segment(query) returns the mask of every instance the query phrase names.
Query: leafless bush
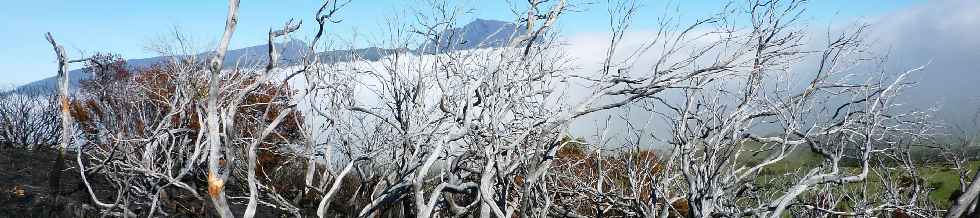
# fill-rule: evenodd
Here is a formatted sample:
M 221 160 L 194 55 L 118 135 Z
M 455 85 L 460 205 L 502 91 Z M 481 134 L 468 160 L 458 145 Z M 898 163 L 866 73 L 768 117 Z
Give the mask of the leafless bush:
M 54 105 L 57 105 L 56 97 L 49 92 L 21 90 L 15 91 L 12 90 L 0 96 L 0 144 L 17 148 L 29 149 L 50 148 L 57 144 L 60 127 L 58 124 L 59 116 L 59 112 Z

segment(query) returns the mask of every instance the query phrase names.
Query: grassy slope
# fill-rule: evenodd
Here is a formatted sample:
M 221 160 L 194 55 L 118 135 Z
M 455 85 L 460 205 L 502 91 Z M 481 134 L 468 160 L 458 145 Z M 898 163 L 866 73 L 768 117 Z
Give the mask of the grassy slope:
M 953 192 L 959 188 L 959 179 L 957 171 L 945 166 L 929 166 L 920 169 L 920 174 L 926 179 L 927 183 L 931 188 L 935 188 L 935 190 L 929 194 L 930 199 L 937 203 L 943 208 L 949 207 L 951 203 L 948 199 Z M 967 168 L 974 170 L 980 168 L 980 161 L 972 161 Z
M 767 185 L 777 185 L 795 182 L 785 175 L 798 171 L 804 171 L 820 165 L 823 160 L 819 155 L 805 148 L 801 147 L 794 151 L 786 158 L 765 168 L 757 180 L 762 184 Z M 938 163 L 932 163 L 918 169 L 918 173 L 925 179 L 924 185 L 928 188 L 933 188 L 929 195 L 930 200 L 935 203 L 942 209 L 950 206 L 949 196 L 959 188 L 959 178 L 956 170 L 950 169 L 949 166 Z M 761 162 L 769 154 L 765 153 L 760 153 L 753 155 L 750 153 L 743 153 L 739 158 L 740 162 L 748 163 L 750 165 Z M 980 161 L 976 160 L 968 163 L 967 169 L 976 170 L 980 165 Z M 869 184 L 878 184 L 879 177 L 873 174 L 869 176 Z M 758 149 L 761 145 L 746 143 L 745 148 L 749 150 Z M 855 172 L 860 169 L 856 167 L 847 167 L 845 171 Z M 869 187 L 869 190 L 875 190 L 880 189 L 880 187 Z

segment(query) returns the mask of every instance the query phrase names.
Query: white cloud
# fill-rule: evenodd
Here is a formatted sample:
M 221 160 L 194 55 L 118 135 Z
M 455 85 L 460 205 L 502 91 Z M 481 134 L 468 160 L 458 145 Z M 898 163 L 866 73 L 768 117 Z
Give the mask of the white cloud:
M 889 69 L 895 71 L 916 67 L 929 63 L 924 71 L 911 77 L 920 83 L 906 94 L 912 106 L 925 107 L 941 104 L 939 118 L 946 120 L 950 125 L 963 125 L 978 108 L 980 93 L 980 1 L 947 1 L 932 1 L 881 17 L 875 21 L 871 38 L 876 41 L 878 51 L 889 53 L 890 60 Z

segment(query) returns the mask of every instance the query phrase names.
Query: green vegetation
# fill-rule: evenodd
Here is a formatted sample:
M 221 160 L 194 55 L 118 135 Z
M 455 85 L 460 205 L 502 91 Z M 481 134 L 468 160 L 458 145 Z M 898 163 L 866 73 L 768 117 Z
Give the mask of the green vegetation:
M 926 181 L 929 187 L 934 189 L 929 196 L 930 200 L 936 203 L 942 208 L 948 208 L 951 204 L 949 197 L 950 195 L 959 188 L 959 177 L 956 170 L 952 169 L 948 166 L 941 166 L 937 165 L 922 168 L 918 171 Z M 966 167 L 972 171 L 969 172 L 975 172 L 976 169 L 980 168 L 980 160 L 976 160 L 969 163 Z
M 940 208 L 947 208 L 951 206 L 950 196 L 959 188 L 959 173 L 934 153 L 929 153 L 936 150 L 912 149 L 916 152 L 912 155 L 917 163 L 922 165 L 917 172 L 924 181 L 920 181 L 923 186 L 929 190 L 929 200 Z M 793 174 L 801 173 L 818 166 L 824 161 L 820 155 L 804 147 L 800 147 L 793 151 L 786 158 L 768 166 L 762 170 L 756 180 L 758 186 L 777 186 L 795 183 L 797 179 Z M 866 183 L 851 184 L 841 188 L 848 190 L 855 191 L 850 193 L 858 193 L 865 184 L 870 194 L 882 190 L 881 176 L 871 173 Z M 761 163 L 770 153 L 766 152 L 740 153 L 738 161 L 747 166 L 752 166 Z M 967 174 L 972 176 L 980 166 L 980 160 L 975 159 L 964 166 L 971 173 Z M 743 148 L 748 151 L 761 150 L 762 144 L 751 142 L 743 143 Z M 856 173 L 861 169 L 853 163 L 843 163 L 846 173 Z M 897 172 L 893 172 L 890 179 L 898 179 L 907 178 L 907 175 L 901 175 Z M 977 152 L 980 148 L 969 149 L 966 155 L 971 155 Z

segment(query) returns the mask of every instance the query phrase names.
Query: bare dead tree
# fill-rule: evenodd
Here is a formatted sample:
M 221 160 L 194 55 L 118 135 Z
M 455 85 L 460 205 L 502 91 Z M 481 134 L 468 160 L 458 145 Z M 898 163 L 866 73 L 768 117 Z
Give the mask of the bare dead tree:
M 49 179 L 50 187 L 53 195 L 60 195 L 60 185 L 61 171 L 65 165 L 65 151 L 71 142 L 73 137 L 72 129 L 72 119 L 69 110 L 70 104 L 69 97 L 68 64 L 84 61 L 84 59 L 74 60 L 68 59 L 65 53 L 64 48 L 57 44 L 50 32 L 45 35 L 47 40 L 52 46 L 55 53 L 58 65 L 57 77 L 58 85 L 58 100 L 61 111 L 61 123 L 60 142 L 58 148 L 58 155 L 54 167 L 51 171 L 51 175 Z
M 219 85 L 221 70 L 223 66 L 224 57 L 238 21 L 238 14 L 239 1 L 235 0 L 230 0 L 228 13 L 224 32 L 214 55 L 209 62 L 209 69 L 210 73 L 208 89 L 207 110 L 207 138 L 209 151 L 208 156 L 208 192 L 213 204 L 220 216 L 226 218 L 234 216 L 229 208 L 224 191 L 224 185 L 231 171 L 229 166 L 221 166 L 219 163 L 223 146 L 220 135 L 219 116 L 219 107 L 218 100 L 220 93 L 218 85 Z M 226 164 L 230 165 L 235 162 L 230 155 L 224 155 Z M 224 173 L 219 175 L 221 168 L 225 168 Z
M 975 178 L 965 190 L 959 198 L 957 198 L 953 205 L 949 210 L 945 217 L 958 217 L 971 210 L 977 210 L 977 199 L 980 194 L 980 182 L 978 182 L 976 178 L 980 178 L 980 173 L 972 178 Z M 980 170 L 976 171 L 980 172 Z
M 969 173 L 970 170 L 966 166 L 967 161 L 971 160 L 970 153 L 966 150 L 973 143 L 975 143 L 977 135 L 970 131 L 976 131 L 976 127 L 980 127 L 980 109 L 974 115 L 971 123 L 973 126 L 964 128 L 960 128 L 960 136 L 955 144 L 960 147 L 954 148 L 951 146 L 943 146 L 942 152 L 947 161 L 951 163 L 958 173 L 960 186 L 958 190 L 963 190 L 959 197 L 956 198 L 945 217 L 961 217 L 965 215 L 975 215 L 980 214 L 980 184 L 980 169 L 972 169 L 976 171 L 971 180 Z
M 913 69 L 891 80 L 873 75 L 858 81 L 845 79 L 870 74 L 855 70 L 864 58 L 862 36 L 864 25 L 831 39 L 825 49 L 807 50 L 802 47 L 806 32 L 796 27 L 804 1 L 754 1 L 741 8 L 726 8 L 725 13 L 674 32 L 664 31 L 643 45 L 664 47 L 648 75 L 630 71 L 635 56 L 644 54 L 649 47 L 642 48 L 622 61 L 606 61 L 602 73 L 626 84 L 652 81 L 654 94 L 664 89 L 676 90 L 675 95 L 633 95 L 648 92 L 644 87 L 628 87 L 615 93 L 627 96 L 622 103 L 641 102 L 653 114 L 662 117 L 669 125 L 671 151 L 655 179 L 633 175 L 628 178 L 629 184 L 605 187 L 606 181 L 615 181 L 614 169 L 603 169 L 604 156 L 596 155 L 590 163 L 597 169 L 586 176 L 574 169 L 561 179 L 574 178 L 576 173 L 589 179 L 561 189 L 563 193 L 582 193 L 582 200 L 595 205 L 596 217 L 611 208 L 620 208 L 619 212 L 639 216 L 668 216 L 672 211 L 696 217 L 717 216 L 783 216 L 791 206 L 822 214 L 847 215 L 866 215 L 892 211 L 901 211 L 919 216 L 935 216 L 936 208 L 915 203 L 923 200 L 926 192 L 916 185 L 903 191 L 896 178 L 888 178 L 894 170 L 883 163 L 902 163 L 901 173 L 909 173 L 915 178 L 917 168 L 908 156 L 910 145 L 929 136 L 931 128 L 922 112 L 898 110 L 893 98 L 910 84 L 904 81 L 906 74 L 922 69 Z M 874 170 L 888 194 L 847 196 L 861 206 L 853 212 L 836 211 L 832 202 L 812 202 L 798 198 L 806 192 L 815 192 L 825 198 L 831 190 L 847 187 L 852 183 L 868 184 Z M 782 177 L 764 189 L 763 170 L 784 161 L 801 150 L 814 151 L 821 159 L 818 166 Z M 818 54 L 814 73 L 794 72 L 791 67 L 801 65 L 812 54 Z M 811 81 L 803 88 L 792 88 L 785 76 L 811 76 Z M 742 31 L 735 16 L 744 10 L 751 26 Z M 617 40 L 623 32 L 614 28 L 609 54 L 614 54 Z M 705 23 L 713 23 L 716 28 L 702 34 L 693 32 Z M 628 166 L 631 172 L 650 172 L 650 167 Z M 694 44 L 687 37 L 710 39 L 707 44 Z M 844 161 L 856 162 L 857 169 L 842 167 Z M 627 2 L 622 16 L 628 18 L 631 8 Z M 766 137 L 756 135 L 761 131 L 775 132 Z M 658 181 L 651 187 L 645 187 L 643 181 Z M 756 162 L 746 159 L 760 155 L 764 158 Z M 565 208 L 582 209 L 581 204 Z M 560 214 L 575 213 L 566 209 Z M 646 193 L 649 197 L 634 194 Z
M 102 96 L 115 96 L 113 91 L 133 93 L 115 98 L 80 98 L 72 106 L 61 89 L 62 120 L 75 115 L 85 143 L 76 147 L 80 175 L 94 203 L 123 215 L 171 215 L 181 200 L 207 204 L 199 192 L 206 191 L 211 204 L 220 217 L 233 217 L 232 205 L 244 205 L 243 217 L 260 216 L 267 207 L 295 215 L 378 217 L 653 217 L 686 216 L 690 217 L 875 216 L 888 213 L 927 217 L 945 212 L 928 202 L 929 189 L 922 184 L 919 163 L 911 152 L 931 136 L 934 127 L 926 113 L 901 106 L 898 96 L 911 85 L 906 76 L 922 68 L 896 73 L 880 72 L 863 36 L 867 27 L 860 25 L 829 38 L 825 47 L 808 47 L 809 33 L 801 22 L 805 1 L 755 1 L 727 4 L 718 14 L 682 26 L 669 17 L 660 19 L 659 29 L 636 45 L 625 45 L 639 5 L 638 1 L 610 1 L 610 35 L 599 68 L 585 71 L 575 66 L 583 64 L 567 54 L 555 26 L 575 5 L 565 1 L 530 1 L 519 10 L 514 29 L 503 47 L 483 46 L 494 42 L 476 42 L 476 49 L 455 49 L 467 39 L 455 31 L 466 10 L 444 1 L 431 1 L 431 10 L 418 13 L 417 24 L 391 23 L 381 59 L 369 59 L 353 47 L 344 57 L 327 57 L 320 53 L 326 26 L 349 1 L 327 1 L 314 13 L 318 28 L 302 64 L 280 67 L 278 41 L 301 27 L 291 21 L 268 32 L 268 60 L 260 67 L 224 62 L 237 23 L 239 0 L 230 0 L 224 34 L 206 62 L 195 60 L 196 55 L 177 55 L 168 63 L 112 85 Z M 610 128 L 601 128 L 594 138 L 577 138 L 570 135 L 570 126 L 594 116 L 606 116 L 603 126 L 626 125 L 624 143 L 614 143 Z M 111 203 L 94 192 L 89 178 L 105 179 L 117 190 Z M 813 154 L 814 162 L 789 171 L 772 173 L 802 152 Z M 976 201 L 964 196 L 946 216 L 956 216 Z M 615 112 L 648 114 L 651 120 L 611 119 Z M 63 121 L 61 150 L 68 146 L 72 121 Z M 48 35 L 64 72 L 68 63 L 61 49 Z M 806 78 L 805 84 L 794 84 L 789 78 Z M 669 152 L 658 153 L 654 146 L 666 147 Z M 976 193 L 976 181 L 966 191 Z

